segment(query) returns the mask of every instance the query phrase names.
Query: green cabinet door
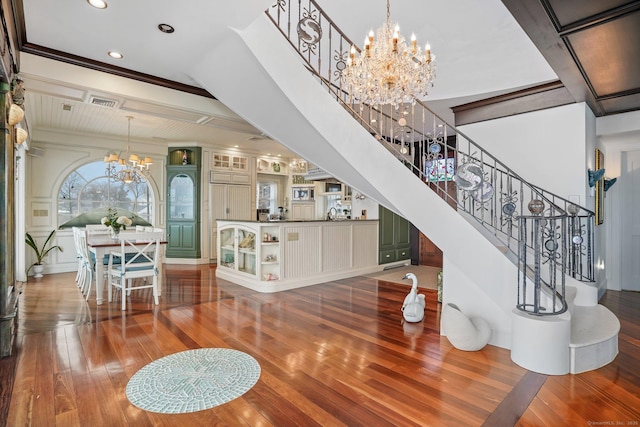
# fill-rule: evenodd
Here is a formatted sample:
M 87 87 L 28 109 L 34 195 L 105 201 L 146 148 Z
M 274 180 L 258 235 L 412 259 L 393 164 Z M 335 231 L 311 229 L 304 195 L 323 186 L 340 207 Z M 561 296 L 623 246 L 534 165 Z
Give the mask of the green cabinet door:
M 167 239 L 166 256 L 172 258 L 197 258 L 201 257 L 200 238 L 200 176 L 199 155 L 201 149 L 197 147 L 186 149 L 182 148 L 170 150 L 167 171 Z
M 410 247 L 410 224 L 408 220 L 381 206 L 379 208 L 379 264 L 384 264 L 407 259 L 410 259 L 411 254 Z

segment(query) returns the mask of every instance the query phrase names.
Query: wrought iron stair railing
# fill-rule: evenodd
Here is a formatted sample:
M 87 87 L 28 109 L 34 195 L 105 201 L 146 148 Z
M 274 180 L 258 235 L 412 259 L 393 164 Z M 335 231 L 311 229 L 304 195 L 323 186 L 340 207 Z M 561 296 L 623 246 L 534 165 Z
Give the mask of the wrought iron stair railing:
M 557 275 L 552 273 L 543 278 L 539 274 L 542 262 L 548 265 L 550 271 L 559 270 L 578 280 L 594 281 L 593 237 L 594 213 L 573 202 L 527 182 L 494 156 L 434 113 L 422 102 L 395 107 L 389 105 L 369 106 L 357 103 L 344 89 L 341 74 L 345 68 L 350 49 L 355 45 L 336 25 L 313 0 L 278 1 L 266 11 L 267 15 L 304 61 L 307 69 L 349 113 L 401 162 L 413 171 L 415 175 L 459 212 L 463 212 L 495 240 L 496 245 L 504 247 L 518 259 L 517 263 L 527 262 L 526 266 L 520 266 L 525 282 L 529 276 L 539 293 L 545 286 L 554 300 L 560 291 L 561 305 L 545 312 L 522 300 L 531 299 L 523 294 L 518 303 L 519 308 L 539 314 L 550 314 L 565 310 L 564 297 L 564 278 L 558 286 L 553 280 Z M 547 232 L 542 249 L 537 243 L 540 237 L 534 232 L 544 232 L 544 227 L 529 227 L 527 232 L 523 233 L 524 224 L 522 218 L 531 216 L 530 204 L 542 204 L 544 208 L 532 217 L 562 218 L 562 236 Z M 464 190 L 464 180 L 454 181 L 454 177 L 460 178 L 460 168 L 475 171 L 471 178 L 481 175 L 481 185 L 476 188 L 468 187 Z

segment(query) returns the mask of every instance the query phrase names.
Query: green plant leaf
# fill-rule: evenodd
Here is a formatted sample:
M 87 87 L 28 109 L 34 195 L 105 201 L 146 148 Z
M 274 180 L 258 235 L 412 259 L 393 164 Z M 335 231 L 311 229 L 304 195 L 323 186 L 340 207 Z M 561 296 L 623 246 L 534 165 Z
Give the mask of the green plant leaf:
M 26 244 L 34 250 L 36 256 L 37 262 L 33 265 L 38 264 L 42 264 L 43 259 L 48 255 L 48 253 L 55 249 L 63 252 L 63 248 L 59 245 L 55 245 L 48 248 L 46 247 L 54 236 L 56 230 L 54 228 L 48 236 L 41 248 L 38 247 L 36 242 L 34 238 L 27 232 L 25 235 L 25 240 Z

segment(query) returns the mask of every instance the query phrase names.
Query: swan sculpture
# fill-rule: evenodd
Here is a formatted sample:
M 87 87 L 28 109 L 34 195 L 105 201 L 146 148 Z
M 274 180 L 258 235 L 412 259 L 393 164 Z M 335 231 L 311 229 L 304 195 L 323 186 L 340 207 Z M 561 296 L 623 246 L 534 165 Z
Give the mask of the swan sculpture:
M 425 295 L 416 293 L 418 292 L 418 281 L 416 276 L 412 273 L 407 273 L 403 278 L 403 280 L 412 279 L 412 286 L 411 290 L 404 300 L 402 307 L 403 317 L 408 322 L 419 322 L 424 319 L 425 301 Z
M 491 338 L 492 330 L 488 322 L 482 318 L 478 317 L 469 317 L 463 313 L 457 305 L 448 302 L 443 308 L 441 316 L 441 331 L 455 348 L 465 351 L 476 351 L 480 350 L 486 346 Z

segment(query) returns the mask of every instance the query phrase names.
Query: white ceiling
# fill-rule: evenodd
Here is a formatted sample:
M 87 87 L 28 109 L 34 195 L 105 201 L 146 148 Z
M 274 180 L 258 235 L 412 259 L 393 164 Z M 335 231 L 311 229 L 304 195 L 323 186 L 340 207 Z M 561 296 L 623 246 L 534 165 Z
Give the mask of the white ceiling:
M 35 140 L 46 131 L 76 134 L 96 134 L 118 137 L 127 136 L 127 114 L 134 117 L 131 127 L 132 138 L 151 142 L 201 142 L 225 147 L 237 145 L 246 150 L 289 154 L 285 148 L 265 137 L 218 101 L 54 61 L 29 54 L 22 54 L 20 75 L 25 81 L 28 125 Z M 170 0 L 111 0 L 107 9 L 99 10 L 82 1 L 23 0 L 27 45 L 48 48 L 107 64 L 194 86 L 195 82 L 184 72 L 186 64 L 193 64 L 209 45 L 222 42 L 223 27 L 246 25 L 274 2 L 262 0 L 226 2 L 210 0 L 191 0 L 187 3 Z M 406 0 L 391 2 L 391 18 L 400 24 L 403 35 L 408 38 L 413 31 L 421 44 L 429 41 L 437 57 L 438 75 L 428 103 L 442 115 L 450 117 L 449 107 L 557 79 L 554 73 L 499 0 Z M 369 30 L 377 28 L 385 19 L 385 1 L 353 0 L 346 2 L 318 0 L 319 5 L 350 38 L 360 41 Z M 91 105 L 92 97 L 111 99 L 117 104 L 115 108 Z M 175 33 L 166 35 L 156 28 L 161 22 L 175 26 Z M 106 56 L 109 50 L 119 50 L 125 55 L 121 61 Z M 220 62 L 233 63 L 233 58 L 220 58 Z

